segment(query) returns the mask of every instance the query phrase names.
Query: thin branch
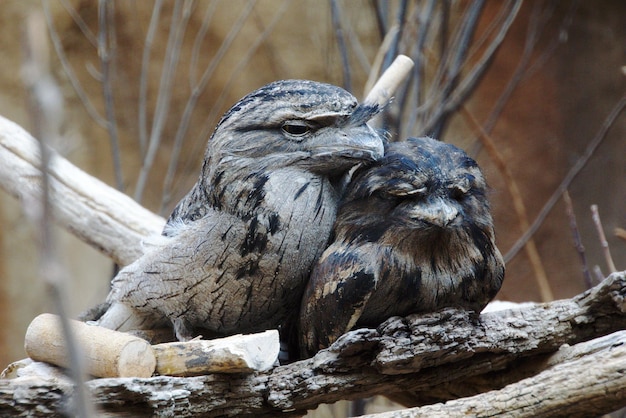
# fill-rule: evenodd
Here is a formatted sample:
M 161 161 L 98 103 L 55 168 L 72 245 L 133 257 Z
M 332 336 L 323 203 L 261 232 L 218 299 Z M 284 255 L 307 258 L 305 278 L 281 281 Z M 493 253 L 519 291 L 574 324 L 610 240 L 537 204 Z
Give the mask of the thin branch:
M 524 48 L 518 64 L 505 88 L 500 95 L 497 100 L 486 121 L 483 126 L 486 132 L 491 132 L 504 108 L 513 93 L 523 78 L 525 72 L 531 59 L 537 43 L 538 42 L 541 29 L 539 15 L 543 2 L 535 2 L 533 8 L 529 22 Z
M 255 1 L 249 1 L 230 30 L 217 52 L 203 73 L 201 78 L 192 88 L 191 94 L 187 102 L 175 136 L 174 143 L 170 158 L 166 175 L 164 182 L 161 209 L 162 210 L 168 205 L 171 199 L 172 182 L 178 165 L 178 161 L 185 136 L 190 125 L 190 121 L 198 100 L 205 89 L 208 82 L 224 56 L 229 50 L 253 10 L 255 5 Z
M 393 41 L 397 35 L 398 29 L 397 25 L 392 25 L 378 48 L 376 55 L 372 63 L 368 78 L 364 85 L 363 94 L 364 98 L 374 85 L 382 72 L 382 66 L 386 55 Z
M 331 0 L 331 18 L 338 46 L 342 64 L 343 86 L 347 91 L 352 91 L 351 72 L 347 48 L 343 32 L 342 26 L 341 11 L 337 0 Z
M 163 0 L 156 0 L 154 4 L 150 21 L 142 54 L 142 59 L 141 70 L 139 78 L 138 118 L 139 137 L 140 151 L 142 159 L 145 159 L 147 150 L 148 142 L 147 113 L 147 98 L 150 58 L 155 35 L 158 28 L 159 19 Z
M 555 36 L 544 50 L 527 69 L 522 81 L 533 76 L 536 72 L 540 70 L 544 65 L 553 55 L 558 46 L 566 42 L 568 38 L 568 30 L 572 23 L 579 4 L 579 0 L 572 0 L 566 15 L 561 22 L 557 31 L 559 35 Z
M 572 231 L 575 248 L 579 256 L 585 284 L 588 289 L 592 287 L 592 281 L 587 262 L 585 252 L 585 248 L 582 243 L 571 198 L 569 193 L 566 189 L 563 194 L 563 198 L 566 209 L 566 213 L 568 217 L 571 231 Z
M 486 49 L 479 61 L 477 62 L 454 90 L 450 92 L 450 97 L 445 100 L 440 111 L 441 116 L 436 119 L 432 118 L 425 123 L 424 132 L 430 132 L 437 126 L 441 126 L 441 117 L 445 117 L 458 108 L 467 98 L 471 94 L 478 83 L 482 78 L 490 62 L 502 43 L 522 4 L 522 0 L 515 0 L 507 17 L 496 36 Z
M 122 192 L 124 188 L 124 184 L 121 161 L 117 124 L 114 108 L 112 82 L 112 72 L 111 63 L 114 52 L 115 41 L 113 39 L 115 31 L 114 22 L 114 6 L 112 0 L 98 0 L 98 20 L 99 24 L 98 39 L 98 54 L 100 58 L 101 66 L 103 95 L 110 143 L 116 184 L 116 188 Z
M 598 132 L 590 142 L 582 155 L 568 172 L 555 191 L 544 205 L 535 219 L 529 228 L 515 243 L 504 256 L 505 261 L 508 262 L 516 256 L 519 251 L 536 232 L 552 209 L 564 191 L 568 189 L 574 179 L 584 167 L 592 156 L 597 148 L 602 142 L 616 119 L 626 107 L 626 94 L 618 102 L 611 111 L 603 123 Z
M 50 10 L 50 6 L 48 1 L 42 1 L 42 5 L 51 40 L 56 53 L 63 68 L 78 97 L 88 113 L 100 126 L 106 128 L 107 124 L 107 120 L 100 115 L 86 93 L 83 89 L 78 78 L 74 72 L 65 54 L 62 43 L 60 39 L 52 18 L 52 14 Z
M 280 8 L 276 11 L 272 20 L 265 30 L 256 37 L 254 43 L 249 47 L 244 56 L 240 58 L 235 68 L 230 71 L 228 80 L 223 84 L 219 95 L 213 102 L 210 111 L 204 121 L 203 128 L 192 143 L 192 150 L 189 155 L 197 156 L 202 154 L 202 147 L 206 146 L 206 141 L 213 129 L 219 113 L 223 106 L 232 85 L 239 79 L 238 77 L 241 72 L 248 64 L 257 50 L 267 39 L 272 32 L 277 23 L 282 19 L 288 7 L 291 0 L 284 0 Z M 164 194 L 164 199 L 162 205 L 162 209 L 172 200 L 171 190 L 178 188 L 179 184 L 172 180 L 172 186 L 169 187 L 170 195 L 166 199 Z M 192 161 L 188 160 L 183 167 L 188 168 Z
M 76 10 L 69 2 L 68 0 L 60 0 L 64 8 L 70 15 L 85 37 L 92 45 L 94 48 L 98 48 L 98 40 L 96 36 L 89 28 L 84 20 Z
M 536 61 L 532 63 L 530 62 L 542 32 L 548 24 L 547 13 L 541 13 L 543 4 L 542 2 L 535 2 L 529 22 L 523 51 L 519 61 L 505 88 L 496 101 L 492 109 L 483 126 L 486 132 L 490 133 L 494 127 L 510 98 L 519 85 L 527 79 L 536 71 L 541 68 L 550 57 L 561 42 L 561 35 L 552 41 L 551 43 Z M 567 30 L 573 18 L 575 8 L 572 4 L 567 15 L 562 21 L 559 28 L 559 35 Z M 480 149 L 480 143 L 479 141 L 472 151 L 472 154 L 477 154 Z
M 63 338 L 66 342 L 67 352 L 71 366 L 69 370 L 73 383 L 73 388 L 76 395 L 72 404 L 73 412 L 82 417 L 94 416 L 89 396 L 84 386 L 84 364 L 69 322 L 66 308 L 68 299 L 65 284 L 67 273 L 59 261 L 55 252 L 56 245 L 52 225 L 51 175 L 49 169 L 53 162 L 54 155 L 50 147 L 60 134 L 60 129 L 63 122 L 63 95 L 49 72 L 49 54 L 44 28 L 44 16 L 38 13 L 33 13 L 28 17 L 25 44 L 24 81 L 30 96 L 30 110 L 34 131 L 39 139 L 39 150 L 41 157 L 40 169 L 42 174 L 42 189 L 39 214 L 31 210 L 30 214 L 36 214 L 40 234 L 39 251 L 39 272 L 46 284 L 52 300 L 61 320 Z
M 192 48 L 191 57 L 189 67 L 189 85 L 190 90 L 193 90 L 195 86 L 199 84 L 196 72 L 198 68 L 198 62 L 200 58 L 200 51 L 211 21 L 217 7 L 218 1 L 213 1 L 206 7 L 201 26 L 195 38 Z
M 387 69 L 398 55 L 399 53 L 399 43 L 405 28 L 407 10 L 408 8 L 408 0 L 402 0 L 399 5 L 394 25 L 398 26 L 398 30 L 386 54 L 382 67 L 381 72 Z
M 600 282 L 606 277 L 599 266 L 598 265 L 594 265 L 593 269 L 597 282 Z
M 378 30 L 381 41 L 385 37 L 388 32 L 387 21 L 387 10 L 383 6 L 383 2 L 375 0 L 370 0 L 371 6 L 374 11 Z
M 594 204 L 591 207 L 592 217 L 598 236 L 603 253 L 609 272 L 610 273 L 616 272 L 617 270 L 614 263 L 606 237 L 604 231 L 599 213 L 598 206 Z
M 141 202 L 142 198 L 154 160 L 162 138 L 162 132 L 167 119 L 175 76 L 181 50 L 181 45 L 187 25 L 189 19 L 191 15 L 193 0 L 177 0 L 175 3 L 167 46 L 165 56 L 166 56 L 160 81 L 158 97 L 148 144 L 147 152 L 142 164 L 136 185 L 134 196 L 136 201 Z
M 410 56 L 415 61 L 415 66 L 413 72 L 410 94 L 408 89 L 401 92 L 399 101 L 402 115 L 406 114 L 405 110 L 407 107 L 413 111 L 408 112 L 408 122 L 404 123 L 404 127 L 402 130 L 398 125 L 397 130 L 400 137 L 405 137 L 409 136 L 413 133 L 416 123 L 424 92 L 422 88 L 425 68 L 426 55 L 424 53 L 424 49 L 431 25 L 436 4 L 436 0 L 429 0 L 427 6 L 422 10 L 418 8 L 416 11 L 418 18 L 418 30 L 413 50 Z M 409 96 L 411 100 L 408 100 Z

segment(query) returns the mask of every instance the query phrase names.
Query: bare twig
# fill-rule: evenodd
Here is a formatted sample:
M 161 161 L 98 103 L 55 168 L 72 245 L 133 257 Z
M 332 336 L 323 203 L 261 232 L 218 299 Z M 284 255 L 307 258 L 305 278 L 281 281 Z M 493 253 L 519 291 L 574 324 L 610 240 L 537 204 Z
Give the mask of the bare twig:
M 515 0 L 510 9 L 505 21 L 504 21 L 495 37 L 489 44 L 476 64 L 469 70 L 467 75 L 460 81 L 457 87 L 450 91 L 450 95 L 442 104 L 440 109 L 438 109 L 438 115 L 429 118 L 422 128 L 424 132 L 431 132 L 434 130 L 440 130 L 449 114 L 457 109 L 467 98 L 472 92 L 484 74 L 494 55 L 502 43 L 522 4 L 521 0 Z
M 597 148 L 605 138 L 609 130 L 618 116 L 619 116 L 626 106 L 626 94 L 618 102 L 611 111 L 603 123 L 598 132 L 590 142 L 582 155 L 568 172 L 555 191 L 541 209 L 535 220 L 524 234 L 515 243 L 504 256 L 505 261 L 509 261 L 515 257 L 519 251 L 529 239 L 537 231 L 560 197 L 587 163 Z
M 190 79 L 191 87 L 191 94 L 185 106 L 182 117 L 175 136 L 173 148 L 170 156 L 167 173 L 164 182 L 161 210 L 163 210 L 169 203 L 171 199 L 171 187 L 174 175 L 178 165 L 178 160 L 185 136 L 189 127 L 190 121 L 198 100 L 223 57 L 228 51 L 236 37 L 240 32 L 256 4 L 250 0 L 242 11 L 218 50 L 205 70 L 199 80 L 195 80 L 192 70 Z M 204 36 L 202 29 L 199 36 L 196 40 L 196 44 L 200 44 L 200 36 Z M 209 17 L 210 8 L 203 22 L 203 28 Z
M 417 8 L 415 20 L 418 26 L 416 38 L 411 56 L 416 63 L 413 73 L 411 89 L 406 89 L 400 94 L 399 104 L 402 114 L 407 107 L 414 110 L 408 113 L 407 121 L 402 129 L 400 126 L 396 128 L 400 137 L 405 137 L 410 135 L 413 131 L 420 112 L 420 108 L 424 92 L 422 87 L 424 83 L 424 75 L 426 55 L 424 54 L 424 50 L 433 18 L 436 2 L 436 0 L 429 0 L 423 10 Z
M 529 22 L 524 48 L 518 64 L 505 88 L 498 98 L 486 121 L 483 126 L 486 132 L 491 132 L 501 113 L 512 94 L 522 80 L 527 69 L 537 43 L 540 37 L 541 31 L 543 27 L 540 23 L 542 23 L 539 17 L 541 9 L 544 4 L 543 2 L 534 2 L 532 13 Z
M 437 138 L 440 137 L 446 123 L 448 112 L 444 112 L 446 103 L 454 90 L 459 84 L 461 76 L 461 70 L 466 61 L 475 32 L 477 28 L 478 21 L 485 3 L 483 0 L 479 0 L 470 2 L 455 36 L 453 43 L 454 47 L 445 49 L 442 70 L 443 84 L 437 93 L 442 98 L 441 103 L 441 109 L 437 109 L 437 121 L 431 124 L 427 123 L 425 131 Z
M 563 194 L 563 198 L 566 209 L 566 213 L 568 217 L 571 231 L 572 231 L 575 248 L 580 258 L 584 281 L 587 288 L 591 288 L 593 284 L 592 281 L 587 262 L 585 252 L 585 248 L 582 242 L 577 225 L 575 214 L 571 198 L 568 191 L 566 189 Z
M 341 15 L 341 11 L 337 0 L 331 0 L 331 18 L 339 50 L 339 54 L 341 58 L 342 63 L 343 87 L 350 92 L 352 90 L 351 73 L 351 69 L 345 40 L 342 27 Z
M 363 90 L 363 96 L 370 91 L 373 86 L 382 72 L 383 71 L 382 67 L 384 59 L 394 38 L 397 36 L 398 28 L 395 24 L 389 29 L 377 51 L 377 53 L 374 59 Z
M 615 228 L 614 233 L 617 237 L 621 238 L 626 240 L 626 229 L 621 228 L 617 227 L 619 228 Z
M 24 63 L 24 81 L 30 96 L 30 109 L 34 132 L 40 140 L 39 147 L 41 156 L 42 190 L 40 211 L 29 211 L 31 215 L 35 215 L 39 227 L 40 237 L 39 247 L 40 257 L 39 272 L 46 284 L 52 300 L 61 320 L 62 334 L 66 342 L 68 356 L 70 360 L 70 374 L 74 383 L 75 396 L 72 406 L 74 413 L 82 417 L 93 416 L 92 407 L 83 383 L 85 375 L 81 355 L 70 327 L 66 309 L 67 299 L 65 280 L 67 273 L 56 256 L 54 236 L 52 228 L 52 208 L 50 196 L 51 190 L 49 168 L 54 160 L 50 145 L 59 136 L 63 118 L 63 95 L 49 72 L 49 55 L 47 40 L 44 30 L 44 16 L 38 13 L 33 13 L 28 17 L 26 31 L 25 47 L 26 57 Z
M 165 56 L 166 56 L 160 81 L 158 97 L 151 130 L 146 154 L 143 160 L 138 179 L 136 183 L 134 197 L 136 201 L 140 202 L 142 198 L 154 160 L 162 138 L 162 132 L 167 119 L 175 76 L 181 50 L 181 45 L 187 25 L 192 12 L 193 0 L 176 0 L 172 14 L 172 18 Z
M 382 68 L 383 71 L 388 68 L 399 53 L 399 47 L 400 39 L 404 31 L 408 6 L 408 0 L 401 0 L 399 4 L 395 21 L 394 25 L 398 27 L 398 30 L 391 43 L 390 47 L 386 53 Z
M 78 97 L 88 113 L 94 120 L 98 124 L 103 127 L 107 127 L 107 121 L 98 112 L 86 93 L 83 89 L 78 78 L 74 72 L 65 54 L 61 40 L 56 30 L 50 9 L 49 2 L 43 0 L 42 5 L 53 46 L 61 64 Z
M 106 117 L 112 156 L 116 186 L 118 190 L 123 191 L 124 185 L 118 136 L 117 123 L 114 108 L 112 82 L 112 72 L 114 71 L 111 65 L 112 57 L 115 53 L 115 35 L 113 2 L 110 0 L 99 0 L 98 5 L 98 20 L 99 24 L 98 37 L 98 54 L 100 58 L 102 77 L 102 85 Z
M 199 68 L 198 62 L 201 56 L 200 52 L 212 19 L 217 7 L 217 2 L 212 2 L 206 7 L 201 26 L 196 36 L 193 43 L 189 68 L 189 87 L 191 91 L 198 83 L 197 71 Z
M 609 272 L 610 273 L 617 272 L 610 250 L 604 231 L 599 213 L 598 206 L 594 204 L 595 205 L 591 205 L 592 219 L 596 228 L 596 229 L 603 253 Z
M 163 0 L 156 0 L 154 4 L 142 54 L 142 60 L 141 69 L 139 77 L 138 119 L 139 140 L 141 156 L 143 160 L 146 156 L 148 142 L 147 113 L 147 96 L 150 58 L 155 35 L 158 25 Z
M 576 11 L 580 2 L 579 0 L 574 0 L 569 3 L 569 8 L 565 16 L 562 20 L 557 31 L 558 35 L 554 37 L 544 49 L 544 50 L 527 69 L 522 81 L 529 78 L 542 68 L 545 63 L 553 56 L 554 52 L 560 44 L 567 42 L 568 36 L 568 30 L 572 23 Z M 550 26 L 547 23 L 546 21 L 546 26 Z M 557 5 L 556 1 L 554 4 Z
M 257 50 L 267 39 L 272 32 L 278 22 L 280 22 L 289 5 L 289 0 L 284 0 L 280 7 L 276 11 L 272 20 L 269 24 L 255 39 L 254 43 L 247 49 L 246 54 L 239 59 L 236 67 L 229 72 L 229 77 L 226 83 L 222 84 L 220 93 L 216 99 L 212 101 L 212 106 L 210 111 L 204 120 L 203 129 L 197 134 L 192 142 L 192 149 L 189 155 L 195 156 L 202 155 L 202 147 L 206 145 L 206 140 L 214 126 L 215 122 L 218 118 L 218 114 L 224 103 L 232 85 L 237 81 L 241 72 L 248 64 Z M 171 173 L 172 179 L 171 186 L 164 188 L 164 196 L 161 211 L 172 200 L 171 190 L 178 188 L 178 183 L 173 180 L 174 172 Z M 186 170 L 193 161 L 189 160 L 184 163 Z
M 69 2 L 68 0 L 60 0 L 60 1 L 64 8 L 70 15 L 85 37 L 91 43 L 94 48 L 98 48 L 98 40 L 96 36 L 90 29 L 87 24 L 81 16 L 76 10 Z
M 561 22 L 559 29 L 559 36 L 555 38 L 538 59 L 531 63 L 531 59 L 536 50 L 536 46 L 545 27 L 548 26 L 548 17 L 553 13 L 551 9 L 542 13 L 543 2 L 537 2 L 533 4 L 533 9 L 529 23 L 523 52 L 516 68 L 509 80 L 505 88 L 498 98 L 483 126 L 486 132 L 491 132 L 504 108 L 515 90 L 521 83 L 530 77 L 535 71 L 539 70 L 562 41 L 563 35 L 571 24 L 576 6 L 575 2 L 573 2 L 566 16 Z M 472 151 L 472 154 L 478 154 L 480 143 L 479 141 L 476 146 Z

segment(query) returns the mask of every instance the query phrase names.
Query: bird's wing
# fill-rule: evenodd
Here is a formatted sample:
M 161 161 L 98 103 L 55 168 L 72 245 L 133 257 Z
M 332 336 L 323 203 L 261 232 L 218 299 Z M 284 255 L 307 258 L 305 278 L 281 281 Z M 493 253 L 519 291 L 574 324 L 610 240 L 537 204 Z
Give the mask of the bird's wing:
M 120 271 L 112 282 L 112 289 L 108 299 L 121 315 L 135 315 L 152 318 L 148 324 L 145 318 L 126 319 L 120 318 L 109 318 L 104 325 L 126 323 L 131 325 L 144 324 L 148 327 L 154 324 L 172 321 L 176 327 L 182 327 L 186 324 L 175 324 L 178 319 L 189 318 L 190 312 L 202 317 L 221 318 L 220 310 L 224 310 L 224 304 L 230 302 L 234 305 L 246 295 L 249 280 L 231 280 L 236 266 L 245 266 L 248 258 L 256 255 L 242 255 L 241 248 L 247 236 L 247 224 L 237 217 L 217 211 L 211 210 L 206 216 L 189 226 L 181 228 L 175 236 L 163 240 L 140 258 Z M 120 309 L 120 303 L 133 309 Z M 186 332 L 182 329 L 176 331 Z
M 376 287 L 378 270 L 371 263 L 374 257 L 367 257 L 368 249 L 363 247 L 351 247 L 344 243 L 334 242 L 324 253 L 313 271 L 303 298 L 300 319 L 301 353 L 309 356 L 333 343 L 336 339 L 356 325 L 369 299 Z

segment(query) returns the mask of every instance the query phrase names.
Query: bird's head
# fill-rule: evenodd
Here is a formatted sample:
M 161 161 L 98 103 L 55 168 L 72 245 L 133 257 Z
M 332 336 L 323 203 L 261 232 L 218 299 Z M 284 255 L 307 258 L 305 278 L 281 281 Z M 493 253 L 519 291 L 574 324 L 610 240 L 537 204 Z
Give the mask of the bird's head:
M 492 237 L 492 220 L 486 195 L 486 183 L 477 163 L 458 147 L 429 138 L 412 138 L 406 141 L 387 144 L 384 158 L 373 166 L 356 171 L 343 201 L 342 208 L 347 225 L 351 224 L 350 218 L 369 223 L 371 227 L 359 228 L 366 234 L 371 234 L 370 239 L 377 240 L 383 235 L 398 229 L 405 231 L 419 230 L 422 237 L 451 233 L 461 229 L 482 231 Z
M 354 96 L 339 87 L 328 84 L 304 80 L 281 80 L 269 84 L 247 95 L 224 114 L 209 142 L 205 158 L 205 167 L 234 164 L 250 164 L 266 169 L 288 166 L 300 166 L 313 172 L 324 174 L 339 174 L 360 162 L 379 160 L 383 154 L 383 143 L 381 137 L 366 124 L 368 117 L 363 118 L 361 110 L 355 118 L 355 109 L 360 109 Z

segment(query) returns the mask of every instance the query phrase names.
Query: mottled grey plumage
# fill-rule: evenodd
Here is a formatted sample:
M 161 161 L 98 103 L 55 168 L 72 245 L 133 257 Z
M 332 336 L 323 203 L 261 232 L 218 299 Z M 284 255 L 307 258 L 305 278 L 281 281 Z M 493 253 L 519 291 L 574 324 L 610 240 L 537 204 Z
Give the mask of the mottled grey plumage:
M 303 298 L 300 321 L 301 350 L 304 355 L 310 355 L 329 345 L 345 332 L 356 327 L 375 327 L 391 316 L 433 311 L 446 307 L 459 307 L 479 312 L 499 290 L 504 274 L 503 259 L 495 244 L 493 226 L 486 195 L 486 183 L 476 162 L 457 147 L 427 137 L 387 144 L 384 158 L 370 166 L 357 169 L 341 203 L 334 228 L 335 240 L 324 253 L 314 269 Z
M 99 321 L 99 325 L 120 330 L 152 328 L 172 323 L 179 340 L 192 338 L 194 329 L 201 328 L 219 334 L 259 331 L 279 326 L 288 315 L 296 315 L 301 295 L 313 263 L 321 254 L 328 240 L 336 214 L 338 199 L 335 180 L 358 162 L 376 160 L 382 156 L 383 148 L 381 139 L 364 121 L 352 116 L 357 106 L 355 98 L 343 89 L 331 85 L 301 80 L 286 80 L 272 83 L 244 97 L 223 116 L 208 144 L 199 180 L 173 211 L 164 230 L 163 242 L 132 264 L 122 269 L 113 281 L 108 300 L 112 305 Z

